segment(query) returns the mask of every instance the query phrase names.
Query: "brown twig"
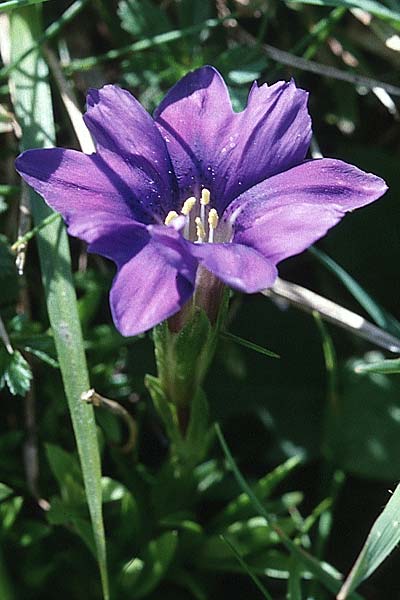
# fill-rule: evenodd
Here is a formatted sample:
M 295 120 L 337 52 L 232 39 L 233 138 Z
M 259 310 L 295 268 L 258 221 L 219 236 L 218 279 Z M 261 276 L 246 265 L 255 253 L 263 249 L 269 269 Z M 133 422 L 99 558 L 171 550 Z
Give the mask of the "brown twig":
M 128 440 L 124 445 L 120 447 L 120 451 L 124 453 L 129 453 L 136 447 L 137 439 L 137 426 L 136 422 L 125 408 L 117 402 L 104 397 L 97 393 L 94 389 L 91 389 L 81 395 L 81 399 L 86 402 L 91 404 L 95 407 L 102 407 L 124 420 L 128 428 Z

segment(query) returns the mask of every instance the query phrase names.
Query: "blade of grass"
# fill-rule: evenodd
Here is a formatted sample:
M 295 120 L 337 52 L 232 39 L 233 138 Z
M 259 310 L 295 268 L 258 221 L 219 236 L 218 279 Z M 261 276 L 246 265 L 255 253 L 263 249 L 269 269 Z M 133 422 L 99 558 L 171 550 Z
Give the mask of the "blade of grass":
M 49 41 L 57 36 L 65 25 L 74 19 L 81 11 L 88 2 L 90 0 L 76 0 L 72 5 L 65 10 L 61 17 L 48 26 L 44 33 L 37 38 L 31 46 L 25 49 L 23 53 L 21 53 L 7 65 L 0 70 L 0 80 L 2 80 L 9 76 L 12 71 L 32 52 L 38 49 L 38 47 L 47 41 Z
M 122 47 L 118 49 L 114 49 L 100 55 L 72 61 L 65 70 L 69 74 L 78 71 L 88 70 L 102 63 L 123 58 L 136 52 L 143 51 L 156 46 L 172 42 L 202 31 L 205 29 L 211 29 L 220 25 L 228 18 L 232 18 L 233 14 L 220 19 L 208 19 L 201 23 L 182 29 L 173 30 L 147 38 L 138 41 L 134 43 Z
M 273 520 L 267 512 L 264 507 L 240 472 L 228 447 L 218 423 L 215 428 L 218 439 L 225 456 L 238 484 L 242 491 L 248 495 L 256 511 L 263 516 L 272 529 L 277 533 L 282 543 L 291 553 L 300 562 L 332 593 L 337 593 L 341 586 L 341 575 L 332 567 L 320 562 L 302 548 L 293 542 L 284 532 L 281 528 L 274 524 Z M 360 595 L 353 594 L 349 597 L 353 600 L 360 600 Z
M 335 275 L 365 310 L 378 326 L 397 336 L 400 336 L 400 323 L 374 300 L 351 275 L 346 272 L 340 265 L 325 253 L 319 249 L 312 247 L 307 250 L 332 273 Z
M 337 600 L 346 600 L 351 592 L 357 588 L 359 584 L 371 575 L 381 564 L 400 542 L 400 485 L 398 485 L 386 506 L 380 516 L 378 517 L 370 531 L 366 541 L 350 573 L 337 596 Z
M 0 4 L 0 13 L 27 6 L 36 4 L 40 4 L 50 0 L 8 0 L 8 1 L 1 3 Z
M 392 20 L 400 24 L 400 12 L 397 10 L 392 10 L 388 8 L 383 4 L 374 0 L 288 0 L 288 2 L 293 3 L 308 4 L 320 6 L 337 6 L 349 8 L 358 8 L 372 14 L 377 17 Z
M 272 600 L 272 597 L 266 589 L 258 577 L 253 572 L 227 537 L 221 534 L 221 538 L 231 550 L 237 559 L 243 570 L 247 573 L 261 593 L 263 597 L 267 600 Z
M 224 338 L 232 341 L 247 348 L 264 355 L 268 357 L 273 358 L 279 359 L 280 357 L 279 355 L 267 349 L 247 340 L 226 331 L 222 331 L 220 335 Z
M 389 359 L 380 361 L 368 363 L 357 363 L 355 370 L 356 373 L 379 373 L 388 375 L 391 374 L 400 374 L 400 359 Z
M 76 299 L 72 276 L 68 241 L 65 228 L 61 221 L 49 224 L 37 233 L 37 238 L 44 286 L 50 323 L 52 328 L 66 395 L 76 438 L 85 484 L 86 493 L 96 545 L 104 598 L 109 598 L 106 564 L 106 552 L 101 500 L 101 470 L 93 408 L 81 401 L 81 395 L 90 388 Z M 11 86 L 15 111 L 23 132 L 22 143 L 23 148 L 54 145 L 55 137 L 50 90 L 47 78 L 48 73 L 46 64 L 36 49 L 20 63 L 20 67 L 12 71 Z M 42 36 L 41 7 L 29 7 L 11 12 L 11 51 L 13 60 L 17 59 Z M 31 208 L 36 227 L 53 212 L 38 196 L 31 191 Z

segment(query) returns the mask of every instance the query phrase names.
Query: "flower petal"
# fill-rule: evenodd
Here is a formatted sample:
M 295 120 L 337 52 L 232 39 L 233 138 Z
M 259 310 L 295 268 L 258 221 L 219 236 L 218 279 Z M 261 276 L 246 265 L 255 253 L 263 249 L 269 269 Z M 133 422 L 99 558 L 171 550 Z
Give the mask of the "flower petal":
M 108 163 L 98 154 L 87 155 L 77 151 L 54 148 L 26 151 L 17 158 L 16 168 L 26 182 L 44 197 L 47 203 L 55 210 L 61 213 L 69 226 L 70 233 L 89 241 L 80 231 L 84 231 L 86 227 L 93 229 L 92 219 L 99 219 L 100 212 L 106 221 L 116 221 L 121 218 L 138 220 L 146 223 L 154 219 L 140 202 L 141 197 L 150 194 L 149 183 L 139 169 L 127 168 L 121 169 L 119 164 L 112 160 Z
M 167 143 L 182 195 L 187 196 L 198 193 L 201 185 L 210 188 L 215 208 L 222 212 L 232 199 L 269 176 L 291 167 L 304 159 L 311 137 L 311 123 L 306 107 L 307 93 L 296 88 L 294 82 L 280 82 L 270 87 L 254 85 L 250 93 L 246 109 L 238 114 L 233 112 L 227 88 L 220 74 L 211 67 L 204 67 L 189 74 L 174 86 L 157 109 L 154 116 Z
M 378 177 L 360 170 L 341 161 L 329 159 L 322 159 L 307 162 L 266 180 L 245 193 L 234 203 L 240 211 L 235 223 L 234 241 L 253 247 L 275 264 L 288 257 L 300 253 L 323 235 L 343 217 L 345 213 L 365 205 L 379 198 L 387 189 L 385 182 Z
M 270 287 L 274 282 L 277 276 L 277 271 L 275 266 L 258 252 L 252 248 L 237 243 L 215 244 L 203 243 L 205 244 L 190 244 L 190 250 L 192 255 L 198 259 L 202 265 L 229 286 L 243 292 L 250 293 L 254 293 Z
M 114 160 L 119 162 L 123 168 L 124 164 L 141 170 L 143 174 L 151 183 L 159 194 L 158 203 L 163 210 L 163 219 L 168 212 L 176 207 L 176 195 L 177 187 L 172 165 L 165 143 L 152 118 L 135 98 L 127 91 L 113 85 L 107 85 L 99 90 L 91 89 L 87 96 L 87 111 L 84 117 L 85 122 L 96 140 L 98 152 L 107 160 L 110 153 L 114 155 Z
M 126 336 L 136 335 L 149 329 L 178 311 L 187 301 L 193 293 L 197 262 L 185 251 L 184 246 L 172 243 L 166 244 L 153 239 L 145 228 L 140 229 L 130 225 L 124 225 L 104 235 L 89 246 L 89 251 L 98 253 L 111 259 L 118 265 L 118 271 L 111 288 L 110 303 L 114 322 L 119 331 Z

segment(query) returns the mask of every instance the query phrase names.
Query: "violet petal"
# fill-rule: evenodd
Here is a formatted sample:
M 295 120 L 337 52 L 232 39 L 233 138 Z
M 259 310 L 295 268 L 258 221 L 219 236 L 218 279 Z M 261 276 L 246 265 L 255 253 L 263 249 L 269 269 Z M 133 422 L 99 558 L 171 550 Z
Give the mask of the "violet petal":
M 248 293 L 254 293 L 270 287 L 274 282 L 277 276 L 277 272 L 276 268 L 269 260 L 264 258 L 261 254 L 252 248 L 238 243 L 230 243 L 222 244 L 218 243 L 212 244 L 202 243 L 204 244 L 190 244 L 190 251 L 194 257 L 196 257 L 202 265 L 229 286 L 240 291 Z
M 193 293 L 197 262 L 184 252 L 184 246 L 162 244 L 152 238 L 144 227 L 139 229 L 131 225 L 125 225 L 116 228 L 99 238 L 89 246 L 89 251 L 97 253 L 112 259 L 118 265 L 118 271 L 114 279 L 110 295 L 110 304 L 114 322 L 121 333 L 126 336 L 136 335 L 151 328 L 178 311 L 187 301 Z
M 254 85 L 250 93 L 246 109 L 238 114 L 233 112 L 226 86 L 220 74 L 213 67 L 204 67 L 187 75 L 172 88 L 155 112 L 155 119 L 167 143 L 183 197 L 198 193 L 201 186 L 210 188 L 213 204 L 220 212 L 238 195 L 266 178 L 303 160 L 309 145 L 311 134 L 311 124 L 306 105 L 308 93 L 296 88 L 294 82 L 279 82 L 271 87 Z
M 275 264 L 283 259 L 301 252 L 322 236 L 348 212 L 370 203 L 380 197 L 387 189 L 385 182 L 377 176 L 362 171 L 341 161 L 329 159 L 321 159 L 306 162 L 285 172 L 279 174 L 257 185 L 237 199 L 232 208 L 242 207 L 234 226 L 234 242 L 248 245 L 256 249 Z
M 155 204 L 154 194 L 150 194 L 149 202 L 155 211 L 158 205 L 162 210 L 162 221 L 168 211 L 176 208 L 176 199 L 177 185 L 170 158 L 165 143 L 152 118 L 135 98 L 127 91 L 113 85 L 107 85 L 102 88 L 89 90 L 87 97 L 87 111 L 83 119 L 96 140 L 97 151 L 109 162 L 113 162 L 110 153 L 114 155 L 114 161 L 122 168 L 131 166 L 135 169 L 139 168 L 151 183 L 158 198 Z M 146 198 L 142 195 L 142 202 Z

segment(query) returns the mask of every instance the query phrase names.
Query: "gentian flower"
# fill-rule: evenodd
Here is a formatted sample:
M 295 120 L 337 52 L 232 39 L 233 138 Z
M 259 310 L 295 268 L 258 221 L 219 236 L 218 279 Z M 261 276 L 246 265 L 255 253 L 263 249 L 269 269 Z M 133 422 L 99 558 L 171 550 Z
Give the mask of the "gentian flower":
M 328 159 L 306 160 L 311 137 L 311 121 L 307 109 L 307 92 L 297 88 L 293 81 L 252 87 L 244 111 L 233 112 L 227 88 L 221 76 L 214 68 L 206 66 L 188 74 L 172 88 L 151 117 L 130 93 L 113 85 L 89 91 L 84 119 L 96 142 L 97 152 L 90 155 L 62 148 L 28 150 L 17 158 L 16 167 L 22 177 L 65 219 L 70 234 L 87 241 L 89 250 L 115 261 L 118 270 L 111 289 L 110 301 L 114 322 L 122 335 L 134 335 L 149 329 L 179 311 L 192 296 L 200 273 L 209 272 L 227 285 L 242 292 L 253 293 L 272 286 L 277 276 L 277 264 L 284 259 L 301 252 L 322 236 L 348 212 L 376 200 L 387 190 L 383 179 L 338 160 Z

